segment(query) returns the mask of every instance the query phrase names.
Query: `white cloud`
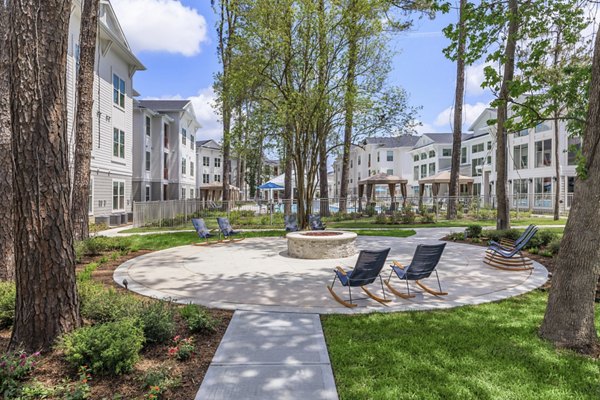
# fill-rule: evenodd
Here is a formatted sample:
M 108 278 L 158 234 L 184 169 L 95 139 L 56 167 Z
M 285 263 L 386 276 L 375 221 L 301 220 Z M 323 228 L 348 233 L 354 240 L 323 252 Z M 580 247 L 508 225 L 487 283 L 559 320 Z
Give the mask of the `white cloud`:
M 415 127 L 417 134 L 433 133 L 437 133 L 437 129 L 431 124 L 423 122 L 421 122 L 421 125 Z
M 477 118 L 489 105 L 480 101 L 475 104 L 464 104 L 463 109 L 463 125 L 470 126 Z M 453 107 L 449 107 L 439 113 L 434 122 L 434 125 L 438 127 L 444 127 L 449 130 L 451 130 L 453 119 Z
M 207 41 L 207 24 L 205 18 L 192 8 L 185 6 L 178 0 L 113 0 L 112 4 L 128 41 L 134 52 L 141 52 L 146 51 L 176 53 L 186 56 L 192 56 L 199 53 L 201 43 Z
M 467 66 L 465 73 L 465 84 L 466 94 L 469 96 L 481 96 L 489 90 L 481 87 L 481 85 L 485 78 L 484 71 L 486 67 L 492 65 L 489 63 L 483 63 Z

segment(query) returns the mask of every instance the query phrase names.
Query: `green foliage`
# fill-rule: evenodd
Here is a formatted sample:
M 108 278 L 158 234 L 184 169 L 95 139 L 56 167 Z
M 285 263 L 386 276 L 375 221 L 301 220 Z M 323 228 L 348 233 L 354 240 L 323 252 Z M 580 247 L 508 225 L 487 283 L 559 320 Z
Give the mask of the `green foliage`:
M 385 214 L 381 213 L 379 214 L 377 214 L 375 218 L 375 223 L 378 224 L 385 224 L 389 221 L 388 220 Z
M 90 281 L 78 283 L 78 291 L 80 298 L 80 306 L 81 316 L 96 323 L 100 323 L 120 320 L 137 314 L 140 307 L 140 301 L 134 295 L 119 293 L 111 288 L 106 289 L 103 285 Z
M 416 214 L 414 211 L 412 206 L 408 205 L 402 208 L 402 213 L 401 222 L 404 224 L 414 224 L 416 219 Z
M 169 355 L 173 357 L 179 361 L 185 361 L 191 358 L 195 350 L 195 347 L 193 337 L 185 338 L 180 337 L 182 336 L 176 336 L 173 340 L 174 347 L 169 348 Z
M 145 338 L 147 343 L 162 343 L 168 341 L 174 334 L 176 327 L 174 320 L 175 308 L 171 302 L 151 300 L 143 302 L 138 310 L 137 317 L 142 324 Z
M 14 282 L 0 282 L 0 329 L 3 329 L 12 326 L 14 319 L 15 310 L 16 288 Z
M 503 238 L 511 239 L 512 240 L 516 240 L 520 236 L 522 232 L 516 229 L 510 229 L 506 230 L 486 230 L 484 235 L 494 241 L 499 242 Z
M 206 311 L 199 307 L 193 304 L 189 304 L 184 306 L 179 310 L 181 317 L 185 320 L 187 325 L 189 329 L 192 333 L 197 333 L 210 332 L 214 331 L 216 326 L 216 322 Z
M 155 387 L 161 388 L 160 389 L 161 394 L 164 390 L 171 388 L 176 387 L 180 384 L 180 379 L 172 376 L 171 368 L 161 366 L 149 369 L 144 374 L 142 379 L 144 387 L 148 389 Z
M 464 240 L 464 233 L 462 232 L 451 232 L 447 237 L 448 240 L 456 241 L 457 240 Z
M 376 205 L 370 204 L 365 207 L 365 214 L 370 217 L 371 217 L 375 215 L 377 211 L 376 210 L 375 206 Z
M 481 225 L 474 224 L 468 226 L 465 231 L 465 236 L 471 238 L 477 238 L 481 237 L 482 231 L 483 229 Z
M 21 382 L 28 378 L 34 368 L 39 357 L 39 353 L 30 354 L 30 355 L 24 352 L 9 352 L 0 356 L 0 394 L 7 399 L 17 397 L 20 391 Z
M 435 214 L 433 213 L 424 212 L 423 214 L 422 212 L 420 219 L 421 219 L 421 223 L 426 224 L 431 224 L 435 223 Z
M 119 321 L 106 323 L 78 329 L 64 336 L 59 345 L 60 349 L 64 351 L 65 359 L 72 366 L 76 368 L 88 366 L 93 373 L 100 374 L 119 375 L 131 371 L 139 358 L 139 354 L 144 342 L 144 332 L 135 319 L 124 319 Z
M 539 230 L 531 239 L 527 247 L 543 247 L 548 245 L 554 240 L 558 238 L 557 234 L 551 231 L 545 230 Z
M 547 249 L 550 253 L 552 255 L 558 255 L 560 248 L 561 239 L 556 238 L 556 239 L 553 240 L 548 244 Z
M 130 249 L 131 245 L 131 239 L 127 237 L 109 237 L 100 236 L 96 237 L 90 238 L 76 244 L 76 250 L 79 255 L 94 256 L 107 252 L 114 251 L 122 251 Z

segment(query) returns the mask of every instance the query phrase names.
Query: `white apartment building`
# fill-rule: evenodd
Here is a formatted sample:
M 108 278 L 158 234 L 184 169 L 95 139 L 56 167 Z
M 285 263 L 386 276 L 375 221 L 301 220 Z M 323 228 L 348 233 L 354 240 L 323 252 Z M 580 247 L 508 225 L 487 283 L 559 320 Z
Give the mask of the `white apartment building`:
M 196 160 L 197 175 L 196 186 L 199 199 L 207 201 L 216 201 L 222 199 L 223 159 L 222 146 L 213 139 L 197 141 Z
M 98 26 L 98 36 L 95 65 L 93 123 L 93 144 L 91 164 L 90 217 L 96 221 L 115 225 L 126 222 L 129 214 L 132 210 L 131 194 L 132 170 L 133 97 L 137 95 L 134 90 L 132 80 L 135 72 L 146 69 L 135 56 L 129 46 L 109 1 L 102 0 L 100 4 Z M 76 88 L 79 54 L 79 36 L 81 20 L 81 1 L 74 0 L 69 25 L 69 38 L 67 62 L 67 121 L 70 134 L 70 158 L 73 163 L 74 129 L 74 121 L 76 110 Z
M 196 198 L 196 174 L 196 143 L 197 133 L 200 127 L 190 100 L 141 100 L 136 103 L 136 115 L 134 121 L 134 128 L 136 143 L 134 166 L 135 178 L 134 201 L 161 200 L 176 200 Z

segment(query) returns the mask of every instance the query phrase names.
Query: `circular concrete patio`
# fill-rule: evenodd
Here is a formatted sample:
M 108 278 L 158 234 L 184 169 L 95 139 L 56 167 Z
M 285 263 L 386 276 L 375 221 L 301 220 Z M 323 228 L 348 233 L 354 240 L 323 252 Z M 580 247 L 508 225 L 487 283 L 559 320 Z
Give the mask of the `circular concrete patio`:
M 547 279 L 547 269 L 534 261 L 534 270 L 517 272 L 498 270 L 482 263 L 485 248 L 471 245 L 448 243 L 438 267 L 442 288 L 450 294 L 439 298 L 426 293 L 412 283 L 410 288 L 417 296 L 409 300 L 397 298 L 387 291 L 392 301 L 387 307 L 370 299 L 357 300 L 358 307 L 350 310 L 332 299 L 326 287 L 333 279 L 335 266 L 353 267 L 358 255 L 342 259 L 304 260 L 287 257 L 287 241 L 282 238 L 253 238 L 236 243 L 207 246 L 182 246 L 148 254 L 128 261 L 120 266 L 114 273 L 114 280 L 120 284 L 127 278 L 129 289 L 140 294 L 162 299 L 168 298 L 181 303 L 193 303 L 214 308 L 267 311 L 314 313 L 358 313 L 440 309 L 494 301 L 528 292 L 542 285 Z M 435 243 L 452 229 L 423 228 L 417 230 L 417 235 L 406 238 L 359 236 L 356 242 L 357 249 L 370 249 L 391 248 L 388 261 L 397 260 L 406 265 L 410 262 L 416 246 L 422 243 Z M 403 291 L 406 285 L 393 276 L 391 282 L 396 288 Z M 337 283 L 337 293 L 346 298 L 348 291 Z M 353 288 L 353 297 L 365 297 L 360 288 Z M 424 282 L 433 287 L 438 287 L 433 276 Z M 386 266 L 381 274 L 385 277 L 389 274 L 390 268 Z M 373 292 L 381 293 L 380 285 L 373 285 Z

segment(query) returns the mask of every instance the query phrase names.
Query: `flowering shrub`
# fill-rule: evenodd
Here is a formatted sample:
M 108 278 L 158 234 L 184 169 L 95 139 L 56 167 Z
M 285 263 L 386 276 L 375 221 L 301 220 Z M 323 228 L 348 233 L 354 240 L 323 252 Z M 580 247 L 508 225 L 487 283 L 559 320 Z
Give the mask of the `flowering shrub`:
M 151 386 L 147 394 L 145 394 L 144 398 L 147 399 L 151 400 L 155 400 L 159 399 L 163 391 L 161 387 L 159 386 Z
M 36 365 L 36 360 L 41 356 L 39 352 L 29 355 L 23 351 L 18 353 L 6 353 L 0 357 L 0 394 L 4 396 L 4 398 L 10 398 L 17 394 L 19 389 L 19 382 L 27 378 Z
M 90 376 L 91 369 L 85 365 L 82 365 L 79 369 L 77 382 L 67 387 L 67 391 L 64 395 L 64 400 L 84 400 L 90 398 L 91 390 L 89 384 L 90 379 L 91 381 L 91 374 Z
M 186 339 L 181 338 L 178 334 L 173 340 L 175 346 L 168 348 L 169 356 L 173 357 L 180 361 L 184 361 L 190 359 L 195 349 L 192 336 Z

